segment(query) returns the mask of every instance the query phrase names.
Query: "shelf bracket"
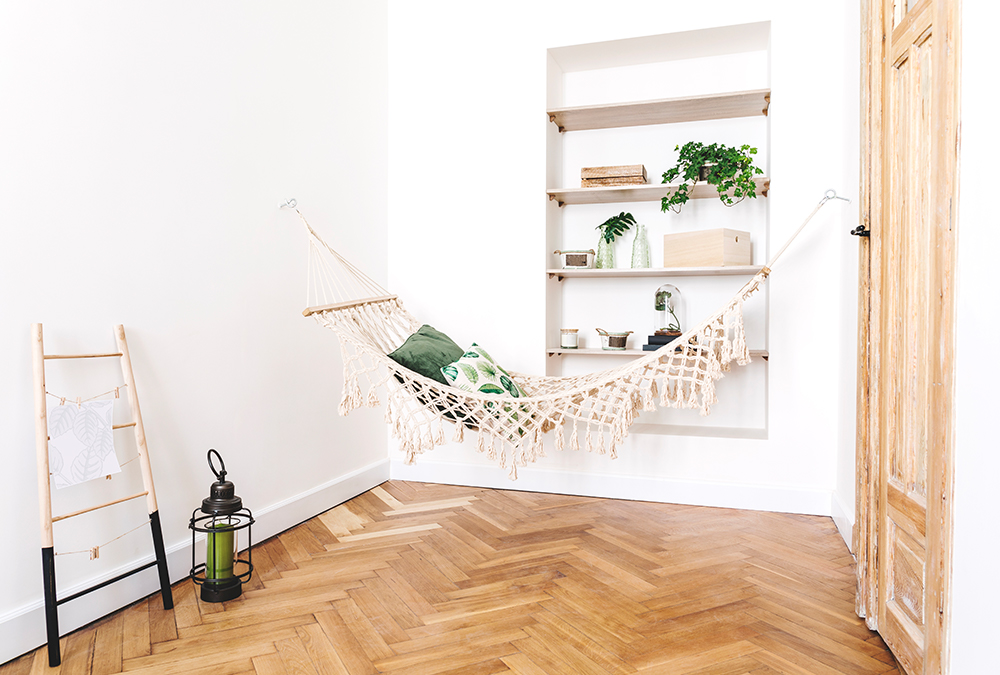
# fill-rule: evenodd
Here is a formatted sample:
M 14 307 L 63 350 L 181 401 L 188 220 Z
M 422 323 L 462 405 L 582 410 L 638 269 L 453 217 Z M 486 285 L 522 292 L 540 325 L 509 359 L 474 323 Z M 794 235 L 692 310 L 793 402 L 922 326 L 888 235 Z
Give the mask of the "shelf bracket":
M 765 106 L 762 111 L 763 116 L 768 116 L 770 101 L 770 96 L 769 94 L 764 96 L 765 102 Z

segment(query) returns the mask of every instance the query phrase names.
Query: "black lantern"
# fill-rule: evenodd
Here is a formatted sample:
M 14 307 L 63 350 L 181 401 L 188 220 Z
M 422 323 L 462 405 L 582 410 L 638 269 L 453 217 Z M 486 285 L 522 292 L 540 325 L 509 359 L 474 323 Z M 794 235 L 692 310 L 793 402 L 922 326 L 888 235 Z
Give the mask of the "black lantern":
M 207 454 L 209 466 L 218 479 L 210 488 L 210 496 L 203 500 L 201 508 L 193 512 L 189 526 L 192 532 L 192 567 L 190 573 L 193 582 L 201 588 L 201 600 L 209 602 L 221 602 L 234 599 L 241 595 L 243 584 L 249 581 L 253 571 L 251 526 L 255 521 L 249 509 L 244 509 L 241 498 L 236 496 L 233 483 L 226 480 L 225 464 L 216 449 L 210 449 Z M 195 564 L 195 538 L 199 532 L 206 534 L 206 563 Z M 238 531 L 247 529 L 246 560 L 238 558 Z M 212 454 L 217 458 L 221 468 L 217 470 L 213 463 Z

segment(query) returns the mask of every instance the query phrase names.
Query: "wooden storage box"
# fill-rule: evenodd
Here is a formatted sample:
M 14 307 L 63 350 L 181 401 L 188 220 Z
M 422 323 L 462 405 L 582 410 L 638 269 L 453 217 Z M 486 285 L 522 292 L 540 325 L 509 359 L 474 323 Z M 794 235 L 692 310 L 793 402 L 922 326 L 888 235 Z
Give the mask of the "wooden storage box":
M 581 169 L 581 187 L 637 185 L 647 183 L 645 165 L 619 165 L 621 166 L 587 167 Z
M 664 235 L 664 268 L 683 267 L 713 267 L 750 265 L 752 260 L 750 236 L 748 232 L 722 228 L 710 230 L 695 231 Z

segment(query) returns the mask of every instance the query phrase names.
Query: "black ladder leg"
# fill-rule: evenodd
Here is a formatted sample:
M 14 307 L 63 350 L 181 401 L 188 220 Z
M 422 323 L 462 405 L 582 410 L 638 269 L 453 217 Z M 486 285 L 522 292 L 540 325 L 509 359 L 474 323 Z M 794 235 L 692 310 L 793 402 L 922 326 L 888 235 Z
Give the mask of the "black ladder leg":
M 42 560 L 43 584 L 49 667 L 59 666 L 61 661 L 60 652 L 55 570 L 54 551 L 53 547 L 41 548 Z
M 156 559 L 161 590 L 161 594 L 164 610 L 173 609 L 172 589 L 171 589 L 163 539 L 158 510 L 150 513 L 150 525 Z

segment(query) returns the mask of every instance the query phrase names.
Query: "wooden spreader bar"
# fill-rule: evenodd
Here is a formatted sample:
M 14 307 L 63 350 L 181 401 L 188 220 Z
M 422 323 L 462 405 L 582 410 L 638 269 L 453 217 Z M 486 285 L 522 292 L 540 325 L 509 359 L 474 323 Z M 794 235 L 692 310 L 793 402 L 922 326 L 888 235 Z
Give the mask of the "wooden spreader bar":
M 303 315 L 307 317 L 314 314 L 337 309 L 342 309 L 398 299 L 396 295 L 387 295 L 383 296 L 366 298 L 362 299 L 310 307 L 302 311 Z
M 61 515 L 52 517 L 53 523 L 80 515 L 134 499 L 148 495 L 148 490 L 142 492 L 98 505 Z

